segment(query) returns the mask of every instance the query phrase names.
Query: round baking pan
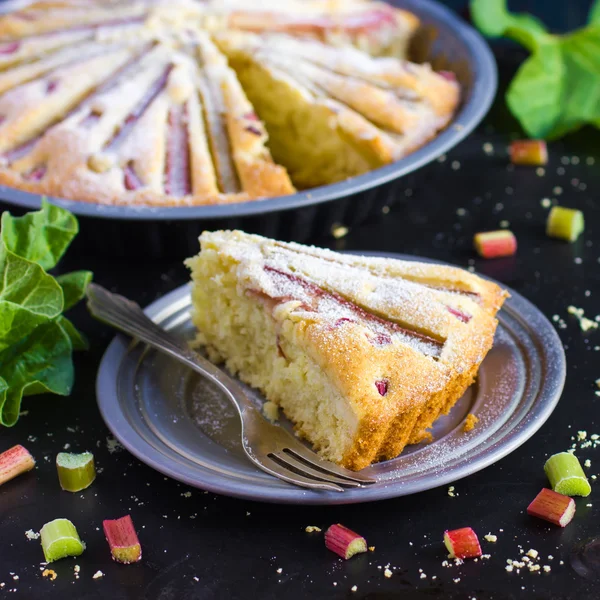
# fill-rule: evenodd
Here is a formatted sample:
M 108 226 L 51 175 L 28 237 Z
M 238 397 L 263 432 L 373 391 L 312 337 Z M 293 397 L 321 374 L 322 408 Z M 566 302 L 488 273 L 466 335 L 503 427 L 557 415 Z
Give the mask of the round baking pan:
M 455 118 L 446 130 L 420 149 L 398 162 L 346 181 L 283 197 L 237 204 L 212 206 L 152 207 L 108 206 L 54 198 L 50 201 L 67 208 L 79 216 L 82 232 L 76 243 L 81 250 L 120 255 L 140 254 L 150 258 L 165 256 L 184 257 L 197 250 L 197 236 L 205 229 L 240 229 L 272 237 L 301 242 L 328 231 L 335 222 L 354 226 L 393 201 L 402 186 L 401 177 L 432 161 L 456 145 L 473 130 L 489 110 L 497 88 L 497 71 L 492 53 L 480 35 L 449 9 L 432 0 L 393 0 L 393 4 L 418 14 L 422 24 L 411 48 L 412 57 L 419 62 L 430 62 L 436 70 L 445 69 L 455 72 L 463 90 L 463 99 Z M 27 210 L 39 207 L 41 196 L 0 185 L 0 201 Z

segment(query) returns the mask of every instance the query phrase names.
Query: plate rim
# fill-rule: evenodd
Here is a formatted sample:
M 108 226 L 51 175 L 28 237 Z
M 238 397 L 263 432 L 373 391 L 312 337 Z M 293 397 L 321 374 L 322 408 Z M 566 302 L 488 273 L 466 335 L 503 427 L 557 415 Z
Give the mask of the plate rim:
M 211 473 L 201 480 L 186 473 L 186 469 L 164 457 L 162 453 L 146 442 L 124 417 L 117 401 L 118 374 L 123 356 L 129 345 L 124 335 L 118 333 L 108 346 L 99 365 L 96 383 L 96 398 L 101 415 L 107 427 L 119 442 L 132 454 L 142 462 L 161 473 L 193 487 L 219 494 L 242 499 L 272 503 L 289 504 L 322 505 L 351 504 L 382 500 L 422 492 L 455 482 L 484 469 L 510 454 L 531 438 L 549 418 L 561 398 L 566 378 L 566 357 L 560 337 L 546 316 L 531 302 L 511 288 L 488 277 L 479 275 L 506 288 L 512 296 L 507 302 L 517 315 L 535 315 L 537 324 L 541 324 L 540 336 L 549 336 L 551 342 L 543 345 L 545 361 L 554 367 L 542 380 L 541 386 L 530 408 L 514 426 L 474 456 L 470 453 L 465 454 L 459 462 L 448 470 L 436 473 L 434 485 L 423 483 L 421 477 L 406 491 L 401 481 L 383 481 L 382 485 L 359 490 L 360 494 L 352 493 L 317 492 L 295 487 L 271 488 L 267 485 L 248 484 Z M 182 300 L 189 291 L 189 284 L 184 284 L 156 300 L 143 310 L 153 318 L 174 302 Z M 356 254 L 425 262 L 454 266 L 441 261 L 397 253 L 364 251 Z M 497 432 L 502 432 L 503 424 Z
M 68 209 L 76 215 L 94 218 L 104 218 L 128 221 L 156 221 L 203 220 L 237 217 L 247 217 L 287 211 L 325 203 L 377 187 L 408 174 L 431 162 L 461 142 L 482 120 L 489 110 L 495 97 L 498 85 L 498 73 L 494 56 L 483 36 L 448 7 L 435 0 L 410 0 L 407 7 L 424 16 L 430 16 L 451 29 L 455 37 L 462 40 L 470 52 L 473 82 L 470 93 L 449 125 L 431 141 L 399 161 L 348 180 L 285 196 L 233 204 L 165 207 L 104 205 L 50 196 L 46 196 L 50 202 Z M 0 184 L 0 202 L 29 209 L 39 209 L 42 195 Z

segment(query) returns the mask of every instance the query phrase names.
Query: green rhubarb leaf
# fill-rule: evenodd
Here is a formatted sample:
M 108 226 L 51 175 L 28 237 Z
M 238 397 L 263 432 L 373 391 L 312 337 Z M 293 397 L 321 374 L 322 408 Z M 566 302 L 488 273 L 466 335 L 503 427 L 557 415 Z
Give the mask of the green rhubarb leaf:
M 528 15 L 515 15 L 508 12 L 505 0 L 472 0 L 471 7 L 475 23 L 487 35 L 493 37 L 500 35 L 516 40 L 532 52 L 531 57 L 524 62 L 508 89 L 507 105 L 530 137 L 555 139 L 588 124 L 600 127 L 600 0 L 596 0 L 592 8 L 588 25 L 574 32 L 562 36 L 550 35 L 538 20 Z
M 89 343 L 86 337 L 82 333 L 78 331 L 70 320 L 63 316 L 59 316 L 58 322 L 70 339 L 72 344 L 73 350 L 77 351 L 89 349 Z
M 22 397 L 49 392 L 65 396 L 70 394 L 74 378 L 72 359 L 72 345 L 70 337 L 57 321 L 52 322 L 39 326 L 28 336 L 9 348 L 0 353 L 0 425 L 13 426 L 18 419 Z
M 506 0 L 471 0 L 470 9 L 471 16 L 476 26 L 488 37 L 498 37 L 505 36 L 521 43 L 531 50 L 536 46 L 539 41 L 548 35 L 547 30 L 541 21 L 529 14 L 513 14 L 508 11 Z
M 554 129 L 561 115 L 565 81 L 564 64 L 560 44 L 554 41 L 543 44 L 520 68 L 507 91 L 507 102 L 510 109 L 517 118 L 529 136 L 536 138 L 544 138 Z
M 596 0 L 592 5 L 589 13 L 588 20 L 588 24 L 600 24 L 600 0 Z
M 56 279 L 46 272 L 57 264 L 78 231 L 77 220 L 72 214 L 43 200 L 41 210 L 15 219 L 8 213 L 2 214 L 0 236 L 0 425 L 13 426 L 18 418 L 23 397 L 37 394 L 52 393 L 60 395 L 70 395 L 74 376 L 72 358 L 72 350 L 87 348 L 87 340 L 62 313 L 81 299 L 92 276 L 88 271 L 79 271 L 60 276 Z
M 38 264 L 47 271 L 53 268 L 59 261 L 78 232 L 78 223 L 76 217 L 65 209 L 51 204 L 42 198 L 41 210 L 28 213 L 21 217 L 14 217 L 7 212 L 2 215 L 0 236 L 10 251 L 19 256 Z
M 91 282 L 93 275 L 90 271 L 78 271 L 58 276 L 56 280 L 61 287 L 64 295 L 64 311 L 66 311 L 84 298 L 88 284 Z
M 4 244 L 0 241 L 0 352 L 1 352 L 27 335 L 37 327 L 59 316 L 63 309 L 63 295 L 62 290 L 58 283 L 37 264 L 24 259 L 7 250 Z

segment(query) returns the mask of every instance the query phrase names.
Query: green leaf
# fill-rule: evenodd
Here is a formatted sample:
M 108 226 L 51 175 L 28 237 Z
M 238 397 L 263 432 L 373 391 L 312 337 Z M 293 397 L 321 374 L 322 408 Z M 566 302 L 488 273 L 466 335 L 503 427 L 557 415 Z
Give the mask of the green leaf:
M 513 14 L 508 11 L 506 0 L 471 0 L 470 7 L 471 16 L 476 26 L 488 37 L 494 37 L 507 36 L 525 45 L 531 50 L 543 39 L 549 34 L 541 21 L 528 14 Z
M 58 320 L 58 322 L 69 337 L 71 341 L 74 350 L 76 351 L 89 349 L 89 343 L 86 337 L 80 332 L 76 329 L 72 322 L 62 315 Z
M 72 358 L 72 350 L 87 348 L 87 340 L 62 313 L 81 299 L 92 276 L 88 271 L 81 271 L 65 274 L 56 279 L 46 272 L 57 264 L 78 231 L 77 220 L 72 214 L 43 200 L 41 210 L 16 219 L 7 213 L 2 214 L 0 236 L 0 425 L 12 426 L 18 420 L 22 398 L 29 395 L 51 393 L 62 395 L 70 395 L 74 376 Z
M 521 43 L 532 52 L 532 56 L 523 64 L 509 87 L 506 98 L 509 107 L 528 135 L 535 138 L 556 139 L 589 123 L 600 128 L 600 0 L 596 0 L 592 8 L 588 25 L 563 37 L 548 34 L 541 23 L 529 15 L 514 15 L 508 12 L 505 0 L 472 0 L 471 7 L 474 20 L 478 27 L 489 36 L 505 35 Z
M 600 24 L 600 0 L 595 0 L 590 10 L 588 18 L 588 23 L 593 25 Z
M 56 265 L 78 232 L 78 222 L 74 215 L 65 209 L 51 204 L 42 198 L 41 211 L 31 212 L 21 217 L 14 217 L 7 212 L 2 215 L 0 236 L 10 251 L 19 256 L 38 264 L 47 271 Z
M 543 138 L 555 127 L 560 117 L 562 101 L 564 93 L 565 70 L 560 43 L 552 42 L 542 45 L 521 67 L 512 82 L 507 93 L 507 102 L 512 112 L 518 119 L 529 136 L 536 138 Z
M 68 335 L 58 322 L 52 321 L 35 329 L 31 334 L 0 354 L 0 424 L 12 427 L 17 421 L 23 396 L 49 392 L 65 396 L 70 394 L 74 378 L 72 359 L 72 344 Z
M 64 298 L 64 311 L 66 311 L 80 301 L 85 295 L 88 284 L 91 282 L 93 275 L 90 271 L 77 271 L 74 272 L 58 276 L 56 280 L 63 290 Z
M 7 250 L 4 244 L 0 242 L 0 352 L 27 335 L 37 327 L 57 317 L 63 311 L 63 291 L 54 278 L 44 272 L 40 265 L 28 261 Z
M 564 92 L 561 104 L 561 115 L 554 127 L 548 134 L 548 138 L 553 139 L 560 137 L 589 123 L 600 126 L 600 25 L 595 25 L 577 31 L 565 37 L 562 42 L 562 50 L 564 65 Z

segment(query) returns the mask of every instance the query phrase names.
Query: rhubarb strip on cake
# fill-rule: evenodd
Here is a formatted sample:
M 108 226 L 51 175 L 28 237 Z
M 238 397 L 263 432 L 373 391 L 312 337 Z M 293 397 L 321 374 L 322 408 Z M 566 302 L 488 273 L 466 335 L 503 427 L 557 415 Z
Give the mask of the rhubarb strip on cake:
M 200 255 L 187 261 L 193 277 L 193 320 L 198 330 L 198 342 L 206 346 L 213 360 L 222 361 L 245 382 L 261 390 L 267 399 L 280 407 L 299 432 L 324 457 L 351 469 L 362 469 L 373 462 L 396 457 L 408 443 L 419 442 L 440 413 L 448 411 L 471 384 L 479 366 L 492 345 L 496 324 L 494 316 L 506 295 L 497 286 L 466 272 L 460 281 L 465 293 L 445 288 L 456 279 L 460 269 L 417 263 L 410 270 L 403 261 L 349 256 L 293 244 L 287 244 L 237 232 L 203 233 Z M 410 271 L 411 279 L 401 276 L 404 269 Z

